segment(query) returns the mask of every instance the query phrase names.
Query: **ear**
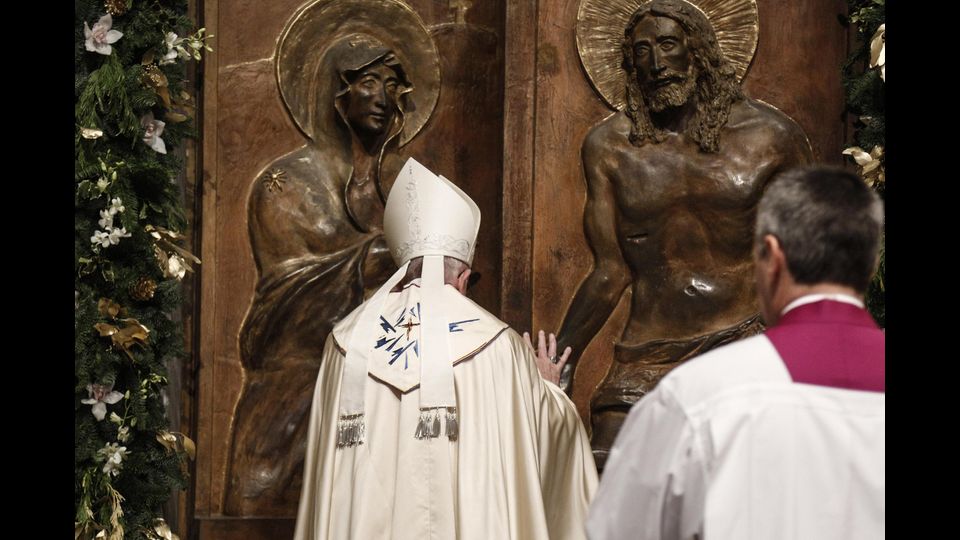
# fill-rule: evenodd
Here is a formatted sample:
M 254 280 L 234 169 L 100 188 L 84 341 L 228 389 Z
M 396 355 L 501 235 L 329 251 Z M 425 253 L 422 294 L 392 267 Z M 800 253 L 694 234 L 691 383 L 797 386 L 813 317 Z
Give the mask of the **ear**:
M 760 242 L 757 254 L 757 270 L 766 290 L 772 292 L 775 288 L 787 267 L 787 259 L 780 244 L 780 239 L 771 234 L 766 234 Z
M 467 286 L 471 273 L 471 269 L 467 268 L 457 277 L 456 286 L 457 290 L 462 294 L 465 295 L 467 290 Z
M 780 271 L 786 269 L 786 265 L 785 254 L 778 238 L 772 235 L 767 235 L 765 242 L 770 255 L 775 262 Z

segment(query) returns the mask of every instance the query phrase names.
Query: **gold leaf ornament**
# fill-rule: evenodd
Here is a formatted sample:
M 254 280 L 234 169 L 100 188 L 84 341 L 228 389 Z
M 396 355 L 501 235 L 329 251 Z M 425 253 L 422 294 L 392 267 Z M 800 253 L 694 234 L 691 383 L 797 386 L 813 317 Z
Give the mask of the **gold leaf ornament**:
M 163 518 L 157 518 L 153 524 L 153 532 L 156 536 L 153 538 L 165 540 L 179 540 L 178 535 L 174 534 Z
M 101 337 L 110 337 L 120 330 L 115 326 L 107 323 L 97 323 L 93 326 L 98 332 Z
M 165 278 L 182 279 L 187 271 L 194 272 L 191 263 L 201 264 L 201 260 L 188 251 L 175 244 L 175 242 L 182 241 L 185 237 L 180 233 L 151 225 L 147 225 L 145 229 L 155 240 L 154 252 Z
M 112 335 L 114 342 L 124 349 L 127 350 L 134 345 L 138 345 L 145 346 L 149 335 L 149 329 L 142 325 L 135 319 L 123 319 L 124 327 Z
M 157 441 L 162 445 L 169 451 L 176 451 L 177 447 L 177 440 L 176 436 L 172 433 L 167 431 L 159 431 L 156 436 Z
M 114 16 L 118 16 L 122 15 L 126 13 L 128 9 L 127 0 L 105 0 L 104 5 L 105 9 L 110 15 Z
M 194 441 L 190 438 L 185 435 L 182 435 L 182 443 L 184 450 L 188 456 L 191 460 L 195 460 L 196 452 L 196 447 Z
M 180 123 L 185 121 L 189 119 L 189 116 L 181 112 L 171 109 L 166 112 L 164 116 L 165 120 L 172 123 Z
M 188 437 L 182 433 L 176 432 L 176 433 L 165 431 L 159 431 L 156 437 L 157 441 L 162 445 L 170 452 L 182 451 L 186 453 L 191 460 L 195 460 L 196 450 L 195 443 Z
M 859 147 L 851 147 L 844 150 L 842 154 L 851 156 L 860 168 L 859 174 L 870 187 L 881 185 L 885 182 L 885 171 L 883 163 L 884 151 L 882 146 L 876 145 L 869 153 Z
M 165 119 L 170 122 L 175 123 L 179 123 L 187 120 L 191 118 L 195 115 L 195 108 L 192 104 L 191 97 L 187 92 L 181 91 L 178 96 L 179 99 L 175 98 L 172 101 L 172 106 L 165 114 Z
M 98 305 L 98 311 L 102 317 L 116 318 L 121 313 L 122 309 L 120 305 L 108 298 L 99 298 Z
M 101 337 L 110 337 L 113 346 L 125 352 L 131 360 L 134 360 L 131 350 L 134 345 L 145 346 L 149 337 L 149 329 L 140 323 L 135 319 L 128 318 L 119 320 L 124 326 L 120 327 L 107 323 L 98 323 L 93 326 L 98 332 Z
M 142 83 L 152 88 L 162 100 L 167 109 L 171 109 L 171 100 L 168 85 L 168 81 L 162 70 L 155 64 L 145 65 L 141 79 Z

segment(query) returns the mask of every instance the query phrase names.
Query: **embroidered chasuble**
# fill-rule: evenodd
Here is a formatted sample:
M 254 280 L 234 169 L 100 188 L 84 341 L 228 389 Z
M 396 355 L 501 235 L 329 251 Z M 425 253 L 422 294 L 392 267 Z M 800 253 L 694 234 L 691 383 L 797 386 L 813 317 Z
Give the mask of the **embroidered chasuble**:
M 427 417 L 426 430 L 442 425 L 443 436 L 419 436 L 424 427 L 420 404 L 420 313 L 420 279 L 389 295 L 377 314 L 378 326 L 364 346 L 368 348 L 362 433 L 346 434 L 362 443 L 337 446 L 343 431 L 358 428 L 337 423 L 347 345 L 363 306 L 338 324 L 326 342 L 310 418 L 306 463 L 295 540 L 344 539 L 372 540 L 433 539 L 563 540 L 585 538 L 583 525 L 598 479 L 587 437 L 574 405 L 557 386 L 540 378 L 532 351 L 515 331 L 450 286 L 443 285 L 444 319 L 456 398 L 456 417 L 445 417 L 443 411 Z

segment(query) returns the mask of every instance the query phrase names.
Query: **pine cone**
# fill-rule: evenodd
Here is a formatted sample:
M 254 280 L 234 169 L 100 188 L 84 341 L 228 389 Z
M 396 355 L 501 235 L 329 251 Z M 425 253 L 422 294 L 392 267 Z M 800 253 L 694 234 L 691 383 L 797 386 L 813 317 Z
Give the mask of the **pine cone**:
M 131 297 L 135 300 L 140 301 L 146 301 L 152 299 L 155 293 L 158 284 L 152 279 L 142 277 L 137 282 L 130 290 Z
M 127 0 L 105 0 L 104 5 L 106 10 L 110 15 L 114 16 L 118 16 L 122 15 L 127 12 Z

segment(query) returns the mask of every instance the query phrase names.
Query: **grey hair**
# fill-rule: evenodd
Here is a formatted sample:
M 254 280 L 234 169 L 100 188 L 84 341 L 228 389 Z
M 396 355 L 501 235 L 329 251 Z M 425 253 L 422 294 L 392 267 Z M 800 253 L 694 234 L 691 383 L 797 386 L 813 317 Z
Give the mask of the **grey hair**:
M 448 256 L 444 256 L 444 282 L 451 285 L 455 286 L 458 278 L 462 272 L 469 268 L 469 265 L 458 259 Z M 405 276 L 403 280 L 405 282 L 421 277 L 423 257 L 416 257 L 411 259 Z
M 775 176 L 767 186 L 758 206 L 754 241 L 758 248 L 760 257 L 767 257 L 762 239 L 767 235 L 773 235 L 778 239 L 786 258 L 788 270 L 797 283 L 808 285 L 823 283 L 831 283 L 849 286 L 862 293 L 867 289 L 875 269 L 884 219 L 883 204 L 878 195 L 856 175 L 838 168 L 818 166 L 790 170 Z

